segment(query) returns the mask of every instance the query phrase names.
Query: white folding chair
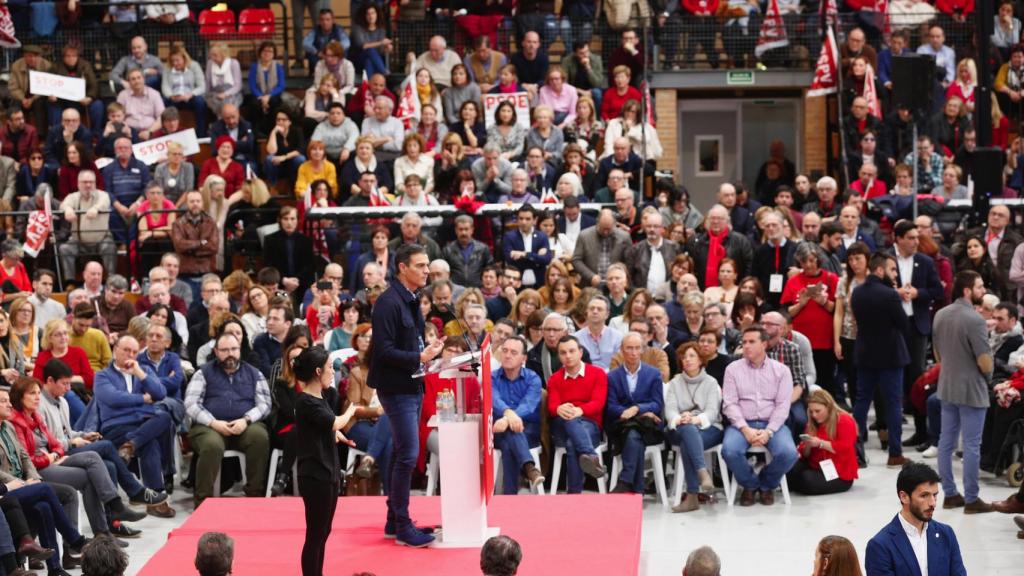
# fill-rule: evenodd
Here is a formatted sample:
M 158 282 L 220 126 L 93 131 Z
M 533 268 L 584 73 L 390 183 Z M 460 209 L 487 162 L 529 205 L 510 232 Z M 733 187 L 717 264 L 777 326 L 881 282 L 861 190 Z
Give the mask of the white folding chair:
M 666 447 L 664 443 L 659 445 L 647 446 L 644 453 L 644 461 L 651 461 L 651 473 L 653 474 L 657 493 L 661 501 L 663 506 L 668 507 L 669 503 L 665 481 L 665 476 L 661 453 Z M 618 478 L 623 467 L 621 454 L 614 457 L 612 465 L 609 490 L 614 490 L 618 482 Z M 644 487 L 634 487 L 634 489 L 640 490 Z
M 493 465 L 495 482 L 493 488 L 497 490 L 498 479 L 502 478 L 499 474 L 502 464 L 502 451 L 498 449 L 494 449 L 493 458 L 494 462 Z M 533 459 L 535 465 L 539 470 L 541 467 L 540 455 L 541 453 L 541 447 L 530 448 L 530 453 Z M 537 494 L 541 495 L 545 494 L 543 484 L 542 484 L 537 487 Z
M 562 460 L 566 455 L 566 448 L 562 446 L 556 448 L 554 452 L 554 462 L 552 474 L 551 490 L 551 494 L 556 494 L 562 467 Z M 603 460 L 604 453 L 607 451 L 607 442 L 602 442 L 599 446 L 595 447 L 595 451 L 598 457 Z M 603 494 L 607 493 L 606 478 L 596 478 L 599 493 Z
M 280 449 L 272 449 L 267 479 L 267 484 L 265 497 L 270 498 L 272 494 L 272 487 L 275 480 L 278 466 L 280 460 L 283 456 L 283 451 Z M 299 496 L 297 480 L 297 461 L 293 463 L 292 473 L 293 496 Z
M 223 462 L 230 458 L 237 458 L 241 469 L 242 483 L 246 484 L 246 458 L 244 452 L 233 450 L 225 450 L 220 467 L 216 476 L 213 488 L 213 496 L 217 497 L 221 496 L 221 471 L 223 467 Z
M 672 502 L 674 506 L 679 504 L 682 499 L 684 491 L 684 471 L 682 459 L 682 453 L 679 446 L 674 446 L 672 450 L 675 455 L 673 490 Z M 715 460 L 717 460 L 723 484 L 723 490 L 728 499 L 730 492 L 730 481 L 724 459 L 721 454 L 721 444 L 705 451 L 704 456 L 705 462 L 709 472 Z
M 765 454 L 765 466 L 769 464 L 772 460 L 772 455 L 764 446 L 749 446 L 746 452 L 748 456 L 752 454 Z M 783 494 L 784 503 L 789 506 L 791 502 L 786 475 L 782 475 L 780 486 Z M 733 507 L 738 484 L 735 480 L 733 480 L 727 493 L 728 497 L 728 505 Z M 727 475 L 723 472 L 723 478 Z M 724 464 L 724 458 L 721 462 Z M 755 465 L 755 471 L 757 470 Z

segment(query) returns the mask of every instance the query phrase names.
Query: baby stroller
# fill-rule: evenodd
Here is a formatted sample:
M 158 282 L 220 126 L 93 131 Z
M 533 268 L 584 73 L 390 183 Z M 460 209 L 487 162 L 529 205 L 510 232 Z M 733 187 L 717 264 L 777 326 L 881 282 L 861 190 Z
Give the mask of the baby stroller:
M 996 465 L 996 474 L 1005 466 L 1008 483 L 1013 487 L 1020 487 L 1024 481 L 1024 419 L 1019 419 L 1011 424 L 999 453 Z

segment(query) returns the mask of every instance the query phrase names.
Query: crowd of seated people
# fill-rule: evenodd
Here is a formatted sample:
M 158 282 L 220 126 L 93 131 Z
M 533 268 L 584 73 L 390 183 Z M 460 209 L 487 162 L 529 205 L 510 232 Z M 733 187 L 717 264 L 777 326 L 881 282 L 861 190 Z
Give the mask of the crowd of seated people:
M 410 90 L 421 106 L 407 126 L 396 115 L 403 86 L 387 85 L 393 47 L 375 4 L 366 2 L 349 31 L 322 11 L 300 54 L 311 76 L 301 101 L 286 89 L 286 67 L 273 43 L 262 44 L 247 71 L 224 45 L 210 46 L 205 64 L 178 46 L 163 63 L 140 36 L 110 74 L 119 93 L 105 108 L 92 96 L 76 106 L 16 92 L 0 127 L 0 176 L 7 205 L 37 207 L 53 191 L 59 272 L 21 250 L 26 222 L 11 218 L 0 253 L 0 374 L 12 391 L 0 393 L 1 438 L 15 490 L 41 518 L 38 547 L 53 549 L 57 529 L 68 547 L 50 557 L 26 544 L 20 555 L 71 566 L 84 543 L 75 525 L 80 493 L 94 534 L 132 537 L 133 504 L 168 517 L 177 438 L 187 435 L 193 456 L 189 479 L 196 506 L 218 493 L 225 450 L 245 452 L 246 496 L 290 493 L 296 448 L 291 407 L 298 392 L 289 360 L 314 343 L 338 353 L 338 388 L 330 400 L 362 456 L 352 473 L 367 480 L 386 476 L 393 456 L 388 421 L 366 379 L 373 304 L 397 275 L 394 253 L 404 244 L 421 244 L 429 255 L 431 284 L 416 297 L 426 322 L 425 342 L 446 335 L 450 356 L 491 334 L 496 444 L 502 451 L 504 493 L 550 485 L 554 450 L 566 449 L 565 490 L 576 493 L 607 475 L 614 456 L 623 459 L 613 492 L 646 492 L 645 448 L 664 443 L 678 449 L 685 490 L 676 512 L 698 511 L 714 488 L 714 466 L 703 454 L 716 445 L 739 485 L 739 505 L 771 504 L 784 477 L 793 491 L 810 495 L 848 491 L 866 462 L 867 406 L 876 401 L 876 430 L 892 467 L 905 463 L 904 445 L 935 458 L 943 433 L 941 396 L 920 384 L 937 370 L 927 357 L 935 312 L 960 300 L 955 274 L 976 272 L 995 304 L 977 309 L 991 324 L 988 338 L 996 366 L 979 469 L 1004 471 L 1003 439 L 1023 414 L 1024 348 L 1018 316 L 1024 287 L 1024 242 L 1007 206 L 992 206 L 981 226 L 942 233 L 928 212 L 912 218 L 907 200 L 919 192 L 938 202 L 965 198 L 973 167 L 977 54 L 946 44 L 945 30 L 962 22 L 942 15 L 921 20 L 922 43 L 903 26 L 884 36 L 867 24 L 847 31 L 842 46 L 850 182 L 800 173 L 780 142 L 772 142 L 755 183 L 721 182 L 713 204 L 694 206 L 684 185 L 661 179 L 649 193 L 641 176 L 663 152 L 637 86 L 644 75 L 636 31 L 628 28 L 606 58 L 590 50 L 586 2 L 564 2 L 562 19 L 516 18 L 521 48 L 504 55 L 485 14 L 473 7 L 456 26 L 473 34 L 462 57 L 440 36 L 422 39 Z M 994 68 L 993 130 L 1007 154 L 1006 189 L 1024 187 L 1024 151 L 1007 127 L 1024 92 L 1024 50 L 1002 3 L 997 17 L 1006 63 Z M 873 395 L 875 368 L 856 360 L 864 343 L 857 294 L 894 301 L 903 318 L 898 338 L 906 349 L 885 394 Z M 924 118 L 890 106 L 891 56 L 909 50 L 936 56 L 942 95 Z M 181 129 L 189 111 L 198 134 L 210 137 L 212 157 L 196 167 L 173 145 L 166 160 L 149 167 L 134 156 L 131 144 Z M 366 208 L 384 203 L 410 207 L 402 217 L 323 222 L 309 212 L 324 205 Z M 481 95 L 525 92 L 532 105 L 524 123 L 511 103 L 501 103 L 487 123 Z M 52 67 L 34 47 L 26 47 L 11 76 Z M 970 512 L 1020 511 L 1017 498 L 992 505 L 974 498 L 962 504 Z M 861 87 L 869 64 L 881 84 L 878 116 Z M 889 415 L 904 408 L 913 415 L 913 434 L 904 440 Z M 553 37 L 575 39 L 557 65 L 548 60 Z M 474 211 L 483 202 L 509 203 L 509 213 L 497 219 Z M 435 205 L 457 205 L 463 212 L 450 219 L 415 211 Z M 750 449 L 768 451 L 771 460 L 759 470 L 746 461 Z M 424 414 L 450 382 L 430 381 Z M 667 17 L 705 19 L 686 1 Z M 61 70 L 81 69 L 74 49 L 61 52 Z M 724 50 L 739 58 L 745 49 L 732 29 Z M 691 34 L 687 55 L 715 37 Z M 554 215 L 541 208 L 549 192 L 561 202 Z M 273 449 L 282 450 L 275 475 L 267 477 Z M 753 11 L 755 2 L 722 2 L 731 9 Z M 439 449 L 424 433 L 423 460 Z M 580 209 L 589 200 L 605 204 L 597 214 Z M 98 170 L 92 149 L 112 160 Z M 54 286 L 77 286 L 57 301 Z M 119 261 L 119 246 L 139 257 Z

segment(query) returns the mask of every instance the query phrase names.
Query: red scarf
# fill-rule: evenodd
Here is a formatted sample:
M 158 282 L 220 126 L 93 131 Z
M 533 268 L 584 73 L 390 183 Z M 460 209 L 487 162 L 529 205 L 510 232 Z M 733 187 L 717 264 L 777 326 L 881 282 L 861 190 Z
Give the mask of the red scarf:
M 726 250 L 723 243 L 729 232 L 729 228 L 725 228 L 717 235 L 708 230 L 707 232 L 709 241 L 707 262 L 705 274 L 705 288 L 711 287 L 719 285 L 717 274 L 719 265 L 721 261 L 726 255 Z

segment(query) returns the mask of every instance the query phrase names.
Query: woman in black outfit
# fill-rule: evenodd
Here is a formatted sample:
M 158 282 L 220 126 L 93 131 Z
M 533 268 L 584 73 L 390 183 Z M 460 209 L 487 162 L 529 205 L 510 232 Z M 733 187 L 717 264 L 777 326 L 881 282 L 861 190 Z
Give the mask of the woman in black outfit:
M 297 389 L 291 363 L 301 352 L 309 347 L 312 340 L 305 324 L 290 328 L 282 345 L 282 353 L 271 369 L 274 418 L 271 446 L 276 449 L 281 449 L 283 453 L 272 485 L 271 494 L 276 497 L 282 495 L 296 479 L 292 477 L 292 468 L 296 458 L 296 436 L 294 412 L 295 402 L 301 391 Z M 337 408 L 337 392 L 334 387 L 325 391 L 323 395 L 334 412 Z
M 341 432 L 348 419 L 348 414 L 337 417 L 322 393 L 333 386 L 335 372 L 329 362 L 329 355 L 322 346 L 313 346 L 303 351 L 292 363 L 292 370 L 303 391 L 295 400 L 295 422 L 298 456 L 298 483 L 305 510 L 306 536 L 301 555 L 302 576 L 322 576 L 326 544 L 336 510 L 340 485 L 340 463 L 335 443 L 353 444 Z

